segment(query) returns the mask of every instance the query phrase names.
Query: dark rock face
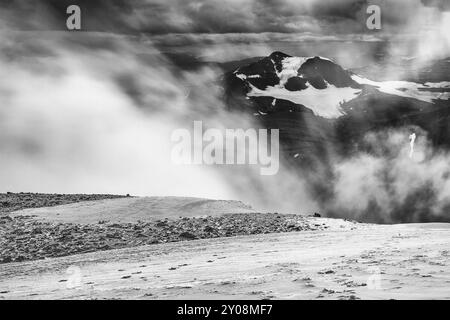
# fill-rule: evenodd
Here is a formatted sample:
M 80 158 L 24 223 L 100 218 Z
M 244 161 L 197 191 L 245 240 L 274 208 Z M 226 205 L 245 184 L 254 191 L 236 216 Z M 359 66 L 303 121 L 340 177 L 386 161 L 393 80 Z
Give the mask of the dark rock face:
M 276 112 L 278 113 L 283 112 L 305 112 L 312 113 L 311 110 L 301 105 L 292 102 L 288 100 L 280 99 L 274 99 L 276 98 L 261 96 L 263 97 L 252 97 L 251 102 L 256 112 L 266 114 Z
M 274 86 L 279 83 L 279 78 L 276 73 L 275 66 L 270 58 L 264 58 L 264 59 L 238 69 L 236 74 L 243 74 L 247 76 L 246 80 L 252 85 L 261 90 L 265 90 L 269 86 Z
M 289 78 L 285 85 L 285 88 L 290 91 L 298 91 L 306 89 L 307 87 L 306 82 L 307 84 L 307 79 L 299 77 L 293 77 Z
M 350 78 L 350 73 L 331 61 L 317 57 L 313 57 L 315 58 L 308 59 L 300 68 L 298 72 L 317 89 L 325 89 L 327 86 L 326 82 L 327 82 L 339 88 L 348 87 L 356 88 L 360 88 L 360 85 Z
M 282 62 L 284 58 L 291 57 L 291 56 L 286 54 L 282 52 L 276 51 L 278 52 L 273 52 L 269 57 L 273 62 L 277 71 L 280 72 L 282 71 Z

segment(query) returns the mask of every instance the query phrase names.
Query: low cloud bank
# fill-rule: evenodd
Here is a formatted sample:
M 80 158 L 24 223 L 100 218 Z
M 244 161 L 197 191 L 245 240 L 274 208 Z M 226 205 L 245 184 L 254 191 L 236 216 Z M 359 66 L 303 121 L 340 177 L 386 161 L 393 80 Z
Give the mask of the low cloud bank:
M 361 148 L 366 150 L 355 155 L 349 159 L 342 160 L 336 163 L 333 169 L 335 178 L 332 182 L 332 195 L 323 206 L 328 215 L 378 223 L 397 223 L 443 221 L 450 222 L 450 154 L 442 150 L 436 150 L 427 139 L 426 133 L 418 128 L 406 128 L 400 129 L 369 133 L 364 139 Z M 410 157 L 410 142 L 408 138 L 412 131 L 418 135 L 412 156 Z

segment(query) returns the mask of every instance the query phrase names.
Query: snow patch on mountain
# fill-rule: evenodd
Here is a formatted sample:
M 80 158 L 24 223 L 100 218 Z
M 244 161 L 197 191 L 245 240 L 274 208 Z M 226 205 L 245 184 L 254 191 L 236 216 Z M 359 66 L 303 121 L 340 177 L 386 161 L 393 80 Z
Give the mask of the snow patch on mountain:
M 428 82 L 424 84 L 426 85 L 425 86 L 433 88 L 450 88 L 450 82 L 441 82 L 437 83 Z
M 378 82 L 367 79 L 357 75 L 352 75 L 351 78 L 360 85 L 369 85 L 377 88 L 381 92 L 407 98 L 411 98 L 430 103 L 433 103 L 433 100 L 446 100 L 450 99 L 450 92 L 442 92 L 430 91 L 430 89 L 438 89 L 449 88 L 449 82 L 433 83 L 429 82 L 423 85 L 418 83 L 405 81 L 390 81 Z
M 312 110 L 315 115 L 330 119 L 334 119 L 344 115 L 344 113 L 341 107 L 344 103 L 353 99 L 362 91 L 360 90 L 349 87 L 343 88 L 338 88 L 333 85 L 327 83 L 327 89 L 317 89 L 312 86 L 308 86 L 308 88 L 300 91 L 290 91 L 279 85 L 265 88 L 267 90 L 261 90 L 251 85 L 250 84 L 251 90 L 248 94 L 248 96 L 259 97 L 269 96 L 278 99 L 288 100 L 296 104 L 300 104 Z
M 246 75 L 242 73 L 235 73 L 236 77 L 242 80 L 250 79 L 261 78 L 261 75 L 256 74 L 254 75 Z
M 276 72 L 277 76 L 280 78 L 280 86 L 284 87 L 289 78 L 293 77 L 298 76 L 298 71 L 301 66 L 309 59 L 312 57 L 287 57 L 282 60 L 282 71 L 280 72 Z

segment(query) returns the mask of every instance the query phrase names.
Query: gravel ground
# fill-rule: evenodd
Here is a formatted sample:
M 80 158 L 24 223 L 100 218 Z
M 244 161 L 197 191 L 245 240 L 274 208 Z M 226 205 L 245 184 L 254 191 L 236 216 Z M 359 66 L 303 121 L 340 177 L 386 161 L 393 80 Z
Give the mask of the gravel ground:
M 6 193 L 0 193 L 0 214 L 24 209 L 44 207 L 49 207 L 85 201 L 100 200 L 107 199 L 122 198 L 127 196 L 121 195 L 93 194 L 54 194 L 32 193 L 13 193 L 10 192 Z
M 331 299 L 336 300 L 373 299 L 399 299 L 403 300 L 432 299 L 450 299 L 449 285 L 450 273 L 450 224 L 366 225 L 347 222 L 338 219 L 310 218 L 331 225 L 327 230 L 311 232 L 295 232 L 242 236 L 169 243 L 134 247 L 17 263 L 0 264 L 0 300 L 21 299 L 106 299 L 110 300 L 125 299 L 174 299 L 183 300 L 222 299 L 269 300 L 282 299 Z
M 8 215 L 0 217 L 0 263 L 14 262 L 64 256 L 75 254 L 152 244 L 188 240 L 258 234 L 312 230 L 323 230 L 328 228 L 327 224 L 318 222 L 318 220 L 298 215 L 287 215 L 272 213 L 248 213 L 244 214 L 230 214 L 219 216 L 158 220 L 152 222 L 120 223 L 109 223 L 101 220 L 98 224 L 91 224 L 85 225 L 69 223 L 55 223 L 39 221 L 29 216 L 20 216 L 12 217 Z

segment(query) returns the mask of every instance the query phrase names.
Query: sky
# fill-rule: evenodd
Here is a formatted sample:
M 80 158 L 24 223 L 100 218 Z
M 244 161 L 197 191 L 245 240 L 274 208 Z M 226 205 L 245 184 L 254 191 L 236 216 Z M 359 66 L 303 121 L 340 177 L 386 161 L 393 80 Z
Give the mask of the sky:
M 280 49 L 294 55 L 317 53 L 335 59 L 346 67 L 356 67 L 367 63 L 373 57 L 365 57 L 384 46 L 392 56 L 418 57 L 425 60 L 450 56 L 450 36 L 447 31 L 450 24 L 450 6 L 448 0 L 98 0 L 94 1 L 50 0 L 45 1 L 7 0 L 0 3 L 0 26 L 7 30 L 37 31 L 66 30 L 66 8 L 72 4 L 79 4 L 82 14 L 82 30 L 139 37 L 144 38 L 162 51 L 189 53 L 206 60 L 226 61 L 266 55 Z M 381 6 L 382 30 L 370 30 L 366 27 L 367 7 L 374 4 Z M 361 43 L 351 53 L 345 44 L 352 41 Z M 314 42 L 327 42 L 327 46 L 307 48 Z M 341 41 L 339 48 L 328 44 Z M 347 59 L 351 55 L 356 59 Z
M 8 20 L 11 27 L 20 29 L 35 28 L 64 29 L 65 10 L 69 4 L 79 4 L 83 13 L 84 30 L 96 31 L 161 34 L 182 33 L 261 33 L 265 32 L 294 33 L 310 32 L 322 34 L 332 34 L 367 33 L 365 26 L 367 5 L 377 4 L 382 8 L 384 29 L 388 32 L 408 26 L 413 18 L 423 14 L 425 8 L 437 8 L 440 12 L 450 10 L 449 2 L 445 0 L 330 0 L 133 0 L 98 0 L 94 1 L 84 0 L 50 0 L 44 1 L 8 0 L 1 3 L 3 18 Z

